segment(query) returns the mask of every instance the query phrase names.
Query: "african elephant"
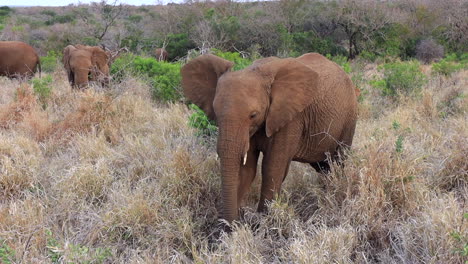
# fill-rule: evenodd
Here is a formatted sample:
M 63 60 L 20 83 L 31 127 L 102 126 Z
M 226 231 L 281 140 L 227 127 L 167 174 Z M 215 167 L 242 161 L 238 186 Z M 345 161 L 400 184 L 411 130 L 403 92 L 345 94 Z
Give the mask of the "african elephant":
M 0 41 L 0 76 L 6 76 L 10 78 L 19 77 L 23 77 L 30 78 L 33 76 L 37 68 L 41 73 L 41 66 L 39 57 L 34 49 L 29 45 L 23 42 L 17 41 Z
M 100 47 L 95 46 L 75 45 L 68 45 L 63 52 L 63 64 L 67 72 L 69 81 L 73 88 L 82 88 L 88 85 L 88 81 L 98 81 L 102 86 L 107 86 L 110 80 L 109 69 L 113 59 L 110 51 L 107 51 Z
M 357 118 L 357 102 L 354 85 L 344 71 L 335 63 L 316 53 L 309 53 L 297 58 L 282 59 L 274 57 L 257 60 L 250 67 L 237 71 L 230 71 L 233 63 L 211 54 L 203 55 L 194 59 L 181 68 L 183 92 L 187 98 L 204 110 L 210 119 L 215 120 L 219 128 L 217 144 L 217 152 L 220 159 L 222 179 L 222 217 L 229 222 L 238 219 L 240 205 L 256 175 L 259 153 L 263 152 L 261 193 L 258 208 L 260 212 L 266 210 L 266 201 L 271 200 L 279 193 L 283 181 L 287 174 L 291 161 L 309 163 L 318 171 L 329 169 L 327 155 L 338 161 L 339 153 L 352 144 Z
M 155 51 L 155 58 L 159 61 L 166 61 L 168 60 L 168 56 L 169 56 L 167 51 L 163 48 L 157 48 Z

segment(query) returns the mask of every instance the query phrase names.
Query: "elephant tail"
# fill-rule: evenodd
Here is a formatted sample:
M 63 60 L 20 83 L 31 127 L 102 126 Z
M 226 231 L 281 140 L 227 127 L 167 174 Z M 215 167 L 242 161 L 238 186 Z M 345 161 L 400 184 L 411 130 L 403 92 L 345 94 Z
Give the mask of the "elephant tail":
M 42 70 L 41 68 L 41 64 L 40 60 L 38 60 L 38 64 L 39 78 L 41 78 L 41 74 Z

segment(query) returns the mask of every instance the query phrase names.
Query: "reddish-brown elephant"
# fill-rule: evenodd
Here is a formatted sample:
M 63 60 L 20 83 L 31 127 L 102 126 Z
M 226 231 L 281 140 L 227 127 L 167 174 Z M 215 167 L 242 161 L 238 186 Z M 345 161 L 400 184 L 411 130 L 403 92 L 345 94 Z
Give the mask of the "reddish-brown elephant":
M 328 152 L 332 159 L 337 159 L 339 153 L 352 144 L 357 118 L 357 103 L 355 88 L 347 74 L 335 63 L 316 53 L 310 53 L 297 58 L 280 59 L 272 57 L 255 61 L 251 66 L 243 70 L 231 71 L 233 63 L 213 55 L 203 55 L 189 62 L 181 68 L 183 90 L 188 99 L 203 109 L 210 119 L 216 120 L 219 130 L 217 151 L 220 158 L 222 178 L 222 218 L 230 222 L 237 219 L 242 201 L 256 175 L 259 153 L 263 152 L 261 192 L 258 211 L 265 211 L 266 201 L 273 199 L 279 192 L 283 181 L 287 174 L 291 161 L 310 163 L 318 171 L 325 171 L 330 168 L 327 159 Z
M 69 81 L 73 88 L 82 88 L 87 86 L 90 81 L 97 82 L 104 86 L 109 85 L 109 71 L 111 60 L 111 55 L 109 51 L 106 51 L 100 47 L 95 46 L 75 45 L 68 45 L 63 52 L 63 64 L 67 72 Z
M 168 59 L 169 54 L 168 53 L 164 48 L 157 48 L 155 51 L 155 58 L 159 61 L 167 61 Z
M 38 68 L 39 72 L 41 72 L 41 66 L 39 57 L 34 49 L 29 45 L 23 42 L 17 41 L 0 41 L 0 76 L 6 76 L 10 78 L 22 77 L 31 78 Z

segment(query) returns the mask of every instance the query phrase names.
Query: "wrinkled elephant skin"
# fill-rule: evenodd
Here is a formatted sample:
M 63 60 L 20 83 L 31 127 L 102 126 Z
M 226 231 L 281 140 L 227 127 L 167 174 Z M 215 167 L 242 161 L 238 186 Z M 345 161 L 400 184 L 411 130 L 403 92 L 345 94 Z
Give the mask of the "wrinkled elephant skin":
M 335 63 L 316 53 L 309 53 L 297 58 L 282 59 L 274 57 L 258 60 L 246 69 L 230 72 L 233 63 L 213 55 L 203 55 L 188 62 L 181 70 L 184 93 L 188 99 L 203 109 L 210 119 L 215 120 L 219 128 L 217 151 L 220 158 L 222 181 L 222 218 L 230 222 L 239 218 L 239 208 L 256 175 L 259 153 L 263 152 L 261 193 L 258 210 L 263 212 L 266 208 L 266 201 L 272 200 L 279 191 L 288 171 L 291 161 L 309 163 L 319 172 L 326 172 L 329 168 L 327 152 L 332 159 L 339 161 L 337 156 L 352 144 L 357 118 L 357 107 L 356 90 L 347 74 Z

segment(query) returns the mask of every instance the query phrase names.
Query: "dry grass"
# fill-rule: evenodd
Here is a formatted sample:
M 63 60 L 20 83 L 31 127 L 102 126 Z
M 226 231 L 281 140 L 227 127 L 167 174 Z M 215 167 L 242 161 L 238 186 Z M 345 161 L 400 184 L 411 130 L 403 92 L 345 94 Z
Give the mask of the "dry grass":
M 281 195 L 271 203 L 269 215 L 259 215 L 254 210 L 261 176 L 256 179 L 245 208 L 243 221 L 234 225 L 231 235 L 221 232 L 217 220 L 220 198 L 220 171 L 214 144 L 198 139 L 187 123 L 189 112 L 184 105 L 158 105 L 150 101 L 147 86 L 138 80 L 129 78 L 105 92 L 99 91 L 72 92 L 59 70 L 54 75 L 53 91 L 45 109 L 39 105 L 29 85 L 1 78 L 0 86 L 0 263 L 11 263 L 234 263 L 465 263 L 468 238 L 467 206 L 468 192 L 468 132 L 467 71 L 460 72 L 449 78 L 431 77 L 420 98 L 408 98 L 395 105 L 366 85 L 353 147 L 344 167 L 334 166 L 331 174 L 317 175 L 308 165 L 296 163 L 292 166 Z M 376 73 L 375 65 L 365 66 L 364 78 L 369 79 Z

